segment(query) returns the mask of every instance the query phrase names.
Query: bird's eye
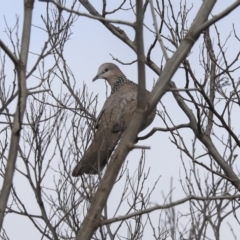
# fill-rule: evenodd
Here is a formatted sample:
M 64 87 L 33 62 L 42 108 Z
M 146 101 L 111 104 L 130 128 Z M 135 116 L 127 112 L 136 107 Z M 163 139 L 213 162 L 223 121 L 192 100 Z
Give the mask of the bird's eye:
M 109 69 L 107 68 L 106 67 L 102 73 L 103 74 L 107 72 L 108 72 Z

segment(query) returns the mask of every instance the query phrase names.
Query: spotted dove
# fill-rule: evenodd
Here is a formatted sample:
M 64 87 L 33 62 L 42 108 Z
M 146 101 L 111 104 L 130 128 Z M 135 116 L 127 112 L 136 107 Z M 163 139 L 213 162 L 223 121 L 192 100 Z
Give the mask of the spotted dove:
M 96 130 L 92 142 L 86 151 L 84 155 L 72 172 L 72 176 L 78 176 L 84 174 L 97 174 L 103 169 L 123 133 L 129 126 L 134 112 L 137 106 L 137 99 L 138 85 L 128 79 L 116 65 L 112 63 L 104 63 L 99 67 L 97 75 L 93 79 L 93 81 L 100 79 L 106 79 L 112 89 L 111 94 L 107 99 L 97 119 Z M 142 130 L 149 126 L 152 122 L 156 113 L 156 109 L 154 109 L 150 115 L 149 115 L 141 129 Z M 146 95 L 150 94 L 146 89 Z

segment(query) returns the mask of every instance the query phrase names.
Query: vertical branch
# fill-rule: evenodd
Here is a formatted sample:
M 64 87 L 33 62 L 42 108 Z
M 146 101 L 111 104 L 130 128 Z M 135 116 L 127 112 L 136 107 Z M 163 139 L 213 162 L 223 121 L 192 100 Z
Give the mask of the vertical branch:
M 137 12 L 136 19 L 136 28 L 135 26 L 136 34 L 136 43 L 137 49 L 138 69 L 138 101 L 137 108 L 142 110 L 145 105 L 146 86 L 145 81 L 145 56 L 144 52 L 143 33 L 143 20 L 144 16 L 143 15 L 143 11 L 142 0 L 138 0 L 136 3 L 136 14 Z
M 216 71 L 216 63 L 217 61 L 214 52 L 210 36 L 209 29 L 206 29 L 204 33 L 204 39 L 207 51 L 210 57 L 210 87 L 209 100 L 212 105 L 213 106 L 214 106 L 215 92 Z M 211 131 L 213 126 L 213 113 L 210 109 L 209 111 L 208 116 L 208 122 L 206 128 L 206 135 L 210 136 Z
M 7 164 L 5 174 L 3 185 L 1 192 L 0 199 L 0 230 L 2 227 L 5 210 L 7 203 L 12 184 L 13 177 L 17 155 L 19 142 L 20 138 L 20 133 L 22 125 L 22 122 L 26 106 L 27 89 L 26 88 L 26 68 L 29 48 L 31 27 L 32 16 L 32 12 L 34 3 L 34 0 L 25 0 L 24 5 L 24 17 L 22 38 L 21 43 L 21 47 L 20 58 L 17 64 L 17 68 L 18 84 L 19 91 L 18 100 L 13 122 L 12 129 L 10 146 Z

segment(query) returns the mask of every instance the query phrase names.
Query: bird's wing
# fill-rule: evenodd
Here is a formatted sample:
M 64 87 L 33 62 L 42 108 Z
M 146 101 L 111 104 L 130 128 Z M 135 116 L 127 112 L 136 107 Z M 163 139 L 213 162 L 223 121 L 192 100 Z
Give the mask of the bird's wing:
M 124 92 L 121 94 L 114 94 L 109 97 L 106 101 L 100 114 L 98 118 L 96 130 L 92 142 L 86 151 L 84 155 L 73 171 L 72 175 L 75 176 L 81 175 L 85 173 L 97 174 L 106 165 L 107 161 L 122 135 L 123 132 L 129 124 L 130 119 L 136 107 L 136 94 L 124 94 Z
M 100 113 L 98 118 L 97 127 L 92 142 L 86 151 L 84 155 L 73 171 L 72 175 L 77 176 L 81 175 L 85 173 L 90 174 L 97 174 L 103 169 L 107 162 L 110 156 L 122 135 L 123 131 L 130 125 L 135 110 L 137 106 L 137 85 L 130 85 L 130 87 L 123 87 L 109 97 L 106 101 Z M 146 122 L 143 127 L 142 130 L 148 126 L 151 123 L 155 116 L 155 109 L 146 120 Z

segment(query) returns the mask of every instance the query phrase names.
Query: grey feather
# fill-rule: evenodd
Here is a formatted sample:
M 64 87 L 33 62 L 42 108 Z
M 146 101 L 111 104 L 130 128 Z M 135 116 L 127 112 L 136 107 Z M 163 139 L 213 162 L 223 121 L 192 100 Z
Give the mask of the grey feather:
M 106 164 L 123 133 L 128 127 L 132 119 L 133 114 L 137 106 L 137 99 L 138 85 L 127 79 L 121 71 L 115 64 L 109 63 L 105 63 L 100 66 L 97 74 L 93 81 L 99 78 L 102 78 L 108 81 L 112 89 L 112 92 L 105 102 L 103 107 L 99 115 L 94 137 L 90 145 L 82 158 L 74 169 L 72 175 L 77 176 L 84 174 L 97 174 L 103 169 Z M 156 112 L 155 108 L 143 124 L 142 130 L 149 126 L 154 119 Z M 146 90 L 146 96 L 150 93 Z

